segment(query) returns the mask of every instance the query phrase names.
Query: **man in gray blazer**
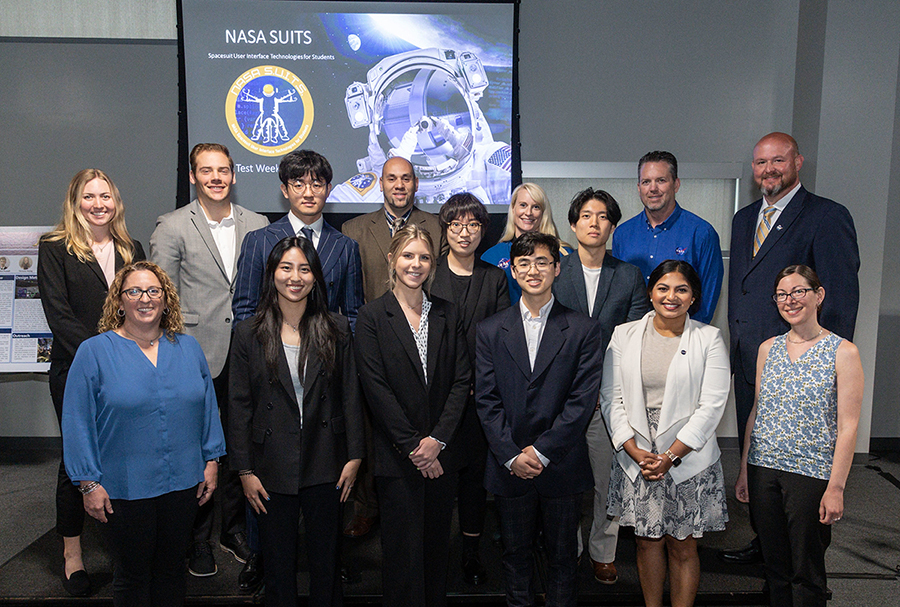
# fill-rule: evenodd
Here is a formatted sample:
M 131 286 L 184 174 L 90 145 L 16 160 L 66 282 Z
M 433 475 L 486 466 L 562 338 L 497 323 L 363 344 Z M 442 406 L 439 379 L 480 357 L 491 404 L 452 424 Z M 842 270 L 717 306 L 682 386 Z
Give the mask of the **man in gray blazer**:
M 614 257 L 606 251 L 606 243 L 621 218 L 621 213 L 617 201 L 606 191 L 589 188 L 578 193 L 571 202 L 568 214 L 570 226 L 579 243 L 577 254 L 562 257 L 560 274 L 553 286 L 554 296 L 565 306 L 588 315 L 600 325 L 602 345 L 605 350 L 617 325 L 641 318 L 649 309 L 646 287 L 639 268 Z M 586 435 L 591 466 L 594 478 L 594 514 L 589 543 L 589 551 L 596 581 L 610 585 L 617 581 L 617 572 L 614 564 L 618 530 L 618 522 L 606 517 L 606 501 L 613 450 L 600 410 L 595 411 Z
M 231 189 L 235 181 L 232 159 L 227 148 L 221 144 L 203 143 L 194 146 L 190 156 L 190 179 L 196 190 L 197 198 L 188 205 L 159 217 L 156 228 L 150 240 L 150 259 L 164 269 L 174 283 L 180 298 L 186 332 L 198 340 L 207 359 L 224 425 L 227 400 L 228 372 L 227 361 L 232 329 L 232 296 L 239 250 L 245 234 L 268 225 L 267 218 L 230 202 Z M 222 518 L 220 546 L 243 564 L 249 556 L 245 533 L 245 517 L 243 493 L 239 477 L 226 464 L 219 467 L 222 479 L 213 500 L 221 500 Z M 215 575 L 217 568 L 209 546 L 214 511 L 212 499 L 199 510 L 194 526 L 194 541 L 189 560 L 189 572 L 197 577 Z

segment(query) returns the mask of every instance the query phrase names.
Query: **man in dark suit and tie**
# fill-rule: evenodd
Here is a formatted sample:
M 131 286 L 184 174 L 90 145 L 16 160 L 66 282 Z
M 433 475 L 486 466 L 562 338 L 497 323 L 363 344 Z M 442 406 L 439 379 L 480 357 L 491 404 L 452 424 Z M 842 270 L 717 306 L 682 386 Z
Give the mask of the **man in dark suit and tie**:
M 238 263 L 238 272 L 233 301 L 235 320 L 239 321 L 254 314 L 258 301 L 260 286 L 269 254 L 277 242 L 288 236 L 302 236 L 312 241 L 320 258 L 328 292 L 329 311 L 345 315 L 354 328 L 358 309 L 363 303 L 361 258 L 358 244 L 325 222 L 322 214 L 326 199 L 331 190 L 332 168 L 324 156 L 309 150 L 297 150 L 286 155 L 279 164 L 279 177 L 282 183 L 281 191 L 290 204 L 290 210 L 284 217 L 264 228 L 248 235 L 244 242 Z
M 568 214 L 570 226 L 578 241 L 577 254 L 562 257 L 560 275 L 553 283 L 553 292 L 558 301 L 565 306 L 590 316 L 601 328 L 603 350 L 605 351 L 614 329 L 617 325 L 641 318 L 649 309 L 647 290 L 639 268 L 614 257 L 606 251 L 606 243 L 622 216 L 618 203 L 608 192 L 589 188 L 578 193 L 571 202 Z M 618 522 L 606 516 L 606 500 L 613 454 L 612 446 L 599 408 L 595 408 L 586 436 L 594 482 L 594 497 L 593 520 L 589 541 L 589 551 L 596 581 L 610 585 L 617 581 L 617 571 L 614 563 L 618 533 Z
M 772 299 L 776 274 L 790 264 L 805 264 L 816 271 L 828 295 L 820 311 L 820 324 L 843 338 L 853 340 L 859 300 L 858 272 L 860 260 L 854 223 L 848 209 L 834 201 L 814 195 L 801 185 L 798 174 L 804 160 L 793 137 L 785 133 L 773 132 L 762 138 L 754 147 L 752 164 L 754 179 L 764 197 L 738 211 L 733 218 L 729 287 L 728 312 L 739 441 L 743 448 L 747 421 L 755 398 L 756 367 L 758 348 L 768 338 L 786 332 L 789 326 L 780 316 Z M 760 561 L 758 544 L 755 539 L 748 547 L 736 550 L 721 550 L 718 556 L 728 562 L 751 563 Z
M 532 548 L 538 527 L 543 531 L 549 564 L 547 605 L 561 606 L 576 605 L 577 533 L 581 495 L 594 484 L 584 434 L 597 402 L 602 370 L 601 326 L 584 315 L 564 307 L 552 295 L 552 285 L 559 272 L 559 242 L 554 236 L 531 232 L 514 239 L 510 254 L 513 275 L 522 289 L 520 303 L 481 322 L 477 328 L 476 355 L 476 403 L 490 450 L 486 464 L 485 487 L 495 495 L 504 547 L 503 566 L 508 606 L 534 605 Z
M 159 217 L 150 241 L 150 258 L 169 275 L 179 295 L 187 333 L 195 337 L 202 347 L 210 369 L 220 409 L 225 412 L 227 403 L 228 369 L 227 363 L 232 325 L 231 295 L 236 273 L 237 253 L 246 234 L 269 224 L 265 217 L 230 202 L 231 188 L 235 182 L 232 157 L 224 144 L 202 143 L 193 147 L 190 156 L 190 181 L 195 186 L 197 198 L 188 205 Z M 244 563 L 250 555 L 245 536 L 244 498 L 237 470 L 230 470 L 224 459 L 219 469 L 222 479 L 219 492 L 198 511 L 194 526 L 194 541 L 189 560 L 189 572 L 197 577 L 216 574 L 217 568 L 209 546 L 214 517 L 213 500 L 221 502 L 222 517 L 220 545 Z M 227 421 L 223 412 L 223 424 Z

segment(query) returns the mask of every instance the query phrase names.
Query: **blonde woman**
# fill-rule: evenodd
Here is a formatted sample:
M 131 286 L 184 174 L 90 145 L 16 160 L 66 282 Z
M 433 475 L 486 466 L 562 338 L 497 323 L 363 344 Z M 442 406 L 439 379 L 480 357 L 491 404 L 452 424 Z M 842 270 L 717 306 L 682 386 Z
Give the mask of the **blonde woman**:
M 517 282 L 512 276 L 510 264 L 510 253 L 511 241 L 522 234 L 530 232 L 538 232 L 551 235 L 559 239 L 559 234 L 554 222 L 547 197 L 543 189 L 535 183 L 524 183 L 513 189 L 505 230 L 498 243 L 489 249 L 481 256 L 482 260 L 503 269 L 506 273 L 511 302 L 514 306 L 521 296 L 521 290 Z M 561 255 L 567 255 L 572 251 L 572 247 L 560 239 Z
M 40 239 L 37 275 L 42 304 L 53 338 L 49 376 L 49 386 L 57 417 L 61 421 L 65 385 L 69 368 L 81 342 L 97 333 L 97 327 L 108 288 L 117 270 L 133 261 L 144 260 L 145 255 L 140 243 L 130 237 L 125 224 L 123 203 L 118 190 L 112 180 L 100 169 L 85 169 L 76 174 L 70 182 L 63 206 L 62 218 L 55 229 Z M 56 497 L 57 513 L 57 532 L 63 537 L 65 565 L 62 581 L 66 590 L 75 597 L 90 594 L 90 580 L 84 569 L 80 538 L 85 520 L 81 495 L 69 479 L 61 461 L 58 477 Z

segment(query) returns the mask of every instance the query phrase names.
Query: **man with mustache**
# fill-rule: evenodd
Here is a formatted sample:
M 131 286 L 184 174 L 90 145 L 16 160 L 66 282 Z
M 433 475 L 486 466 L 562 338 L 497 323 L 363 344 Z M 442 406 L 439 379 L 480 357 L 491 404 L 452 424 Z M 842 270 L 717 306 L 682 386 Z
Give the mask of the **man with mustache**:
M 851 215 L 845 207 L 831 200 L 814 195 L 801 185 L 798 174 L 804 161 L 795 139 L 786 133 L 774 132 L 762 138 L 754 147 L 752 164 L 754 180 L 764 197 L 738 211 L 733 218 L 728 306 L 728 313 L 739 443 L 743 449 L 747 421 L 754 401 L 758 349 L 761 343 L 773 336 L 786 332 L 789 326 L 780 316 L 771 298 L 776 275 L 789 264 L 805 264 L 817 272 L 828 295 L 820 312 L 820 325 L 846 339 L 853 340 L 859 300 L 858 270 L 860 263 L 856 232 Z M 748 564 L 762 561 L 758 543 L 755 538 L 749 546 L 736 550 L 721 550 L 718 555 L 723 561 Z

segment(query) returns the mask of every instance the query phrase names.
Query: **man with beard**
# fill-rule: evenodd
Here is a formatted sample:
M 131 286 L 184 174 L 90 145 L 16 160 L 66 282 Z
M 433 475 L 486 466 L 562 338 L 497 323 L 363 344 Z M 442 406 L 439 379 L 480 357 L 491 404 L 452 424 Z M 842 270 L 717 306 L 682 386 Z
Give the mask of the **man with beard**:
M 860 260 L 855 229 L 851 215 L 845 207 L 831 200 L 814 195 L 801 185 L 798 174 L 804 159 L 793 136 L 775 131 L 762 138 L 754 147 L 752 164 L 754 180 L 764 197 L 738 211 L 733 218 L 728 306 L 728 313 L 739 442 L 743 450 L 747 420 L 754 402 L 758 349 L 761 343 L 773 336 L 786 332 L 790 326 L 781 318 L 771 299 L 776 275 L 788 265 L 801 264 L 814 268 L 828 294 L 820 312 L 820 325 L 848 340 L 853 339 L 859 300 L 858 272 Z M 755 538 L 749 546 L 736 550 L 721 550 L 718 557 L 727 562 L 754 563 L 761 560 L 758 542 Z

